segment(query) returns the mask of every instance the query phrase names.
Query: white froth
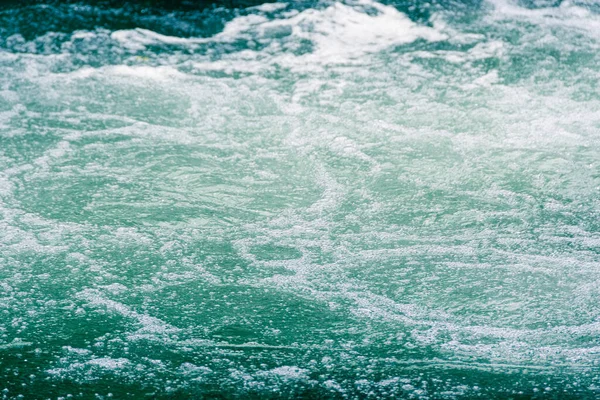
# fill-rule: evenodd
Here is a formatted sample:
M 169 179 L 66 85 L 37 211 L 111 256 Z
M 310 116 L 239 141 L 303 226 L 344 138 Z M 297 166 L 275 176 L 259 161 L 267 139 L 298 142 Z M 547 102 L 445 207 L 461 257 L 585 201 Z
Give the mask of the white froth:
M 156 334 L 160 335 L 173 333 L 179 331 L 179 329 L 172 326 L 159 319 L 146 314 L 142 314 L 132 310 L 127 306 L 119 302 L 108 299 L 103 296 L 99 290 L 93 289 L 86 289 L 77 293 L 77 298 L 87 301 L 89 305 L 96 307 L 103 307 L 109 311 L 116 313 L 128 318 L 135 320 L 141 327 L 138 331 L 139 334 L 148 334 L 152 335 Z
M 155 44 L 163 44 L 186 45 L 203 42 L 203 39 L 189 39 L 170 36 L 160 34 L 147 29 L 138 28 L 131 30 L 122 30 L 111 33 L 111 38 L 121 43 L 125 47 L 131 50 L 144 50 L 147 46 Z
M 88 361 L 88 365 L 96 366 L 104 369 L 111 370 L 121 369 L 131 362 L 125 358 L 116 358 L 104 357 L 102 358 L 98 358 Z
M 254 7 L 250 9 L 255 9 L 262 12 L 274 12 L 283 9 L 287 8 L 288 4 L 289 3 L 280 3 L 276 2 L 278 3 L 265 3 L 261 5 Z
M 267 45 L 266 49 L 259 52 L 249 51 L 218 61 L 222 69 L 226 65 L 233 70 L 255 71 L 264 68 L 265 63 L 279 65 L 296 70 L 314 70 L 330 64 L 364 63 L 365 55 L 372 54 L 420 39 L 428 41 L 442 41 L 448 36 L 434 28 L 418 25 L 396 9 L 370 0 L 363 0 L 352 6 L 336 2 L 323 9 L 308 9 L 301 12 L 288 14 L 286 18 L 269 19 L 262 15 L 253 14 L 238 17 L 228 23 L 223 31 L 212 38 L 218 41 L 255 40 Z M 306 54 L 294 55 L 300 40 L 307 40 L 313 44 L 314 49 Z M 195 64 L 202 69 L 212 69 L 216 66 L 211 62 Z M 375 9 L 375 13 L 366 13 L 365 8 Z
M 308 379 L 309 370 L 297 367 L 298 366 L 284 366 L 275 368 L 270 371 L 271 373 L 279 376 L 284 379 L 293 380 Z
M 518 6 L 517 3 L 511 0 L 488 0 L 494 6 L 495 12 L 490 17 L 501 19 L 522 19 L 547 27 L 555 26 L 583 32 L 595 38 L 600 38 L 600 15 L 592 13 L 588 10 L 569 1 L 562 1 L 559 7 L 547 7 L 531 9 Z

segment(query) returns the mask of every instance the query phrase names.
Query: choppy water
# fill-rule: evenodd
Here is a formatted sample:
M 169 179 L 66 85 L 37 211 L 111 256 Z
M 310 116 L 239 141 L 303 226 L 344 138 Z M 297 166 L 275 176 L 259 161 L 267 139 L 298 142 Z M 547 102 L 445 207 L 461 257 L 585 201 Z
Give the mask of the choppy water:
M 340 2 L 322 0 L 241 7 L 117 8 L 91 4 L 6 6 L 0 10 L 0 389 L 4 398 L 110 397 L 199 398 L 279 397 L 330 398 L 597 398 L 600 394 L 600 3 L 589 1 L 382 3 L 371 0 Z

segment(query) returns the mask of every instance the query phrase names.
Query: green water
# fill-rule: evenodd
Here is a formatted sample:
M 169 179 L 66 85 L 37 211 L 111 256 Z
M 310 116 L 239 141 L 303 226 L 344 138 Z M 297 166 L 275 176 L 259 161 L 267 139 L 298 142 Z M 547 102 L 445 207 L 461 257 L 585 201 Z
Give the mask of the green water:
M 89 398 L 404 398 L 425 399 L 516 398 L 600 398 L 600 4 L 596 2 L 386 2 L 344 2 L 322 1 L 269 4 L 157 7 L 99 4 L 11 5 L 0 8 L 0 390 L 4 399 Z

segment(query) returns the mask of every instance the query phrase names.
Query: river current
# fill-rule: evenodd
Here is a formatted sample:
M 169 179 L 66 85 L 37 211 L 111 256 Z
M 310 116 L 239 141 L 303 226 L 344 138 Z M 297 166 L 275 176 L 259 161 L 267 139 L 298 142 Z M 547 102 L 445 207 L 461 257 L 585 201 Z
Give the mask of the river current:
M 2 398 L 410 398 L 415 399 L 598 398 L 600 391 L 600 3 L 592 0 L 564 1 L 338 1 L 324 1 L 119 6 L 103 3 L 12 4 L 0 7 L 0 389 Z

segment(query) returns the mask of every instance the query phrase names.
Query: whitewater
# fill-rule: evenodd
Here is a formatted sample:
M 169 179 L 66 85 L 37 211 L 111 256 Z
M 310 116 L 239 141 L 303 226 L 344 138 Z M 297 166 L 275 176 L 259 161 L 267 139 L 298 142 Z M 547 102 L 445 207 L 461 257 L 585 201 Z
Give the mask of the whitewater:
M 598 1 L 506 0 L 424 2 L 359 0 L 193 5 L 119 6 L 96 2 L 0 5 L 0 389 L 2 398 L 229 398 L 592 399 L 600 397 L 600 7 Z

